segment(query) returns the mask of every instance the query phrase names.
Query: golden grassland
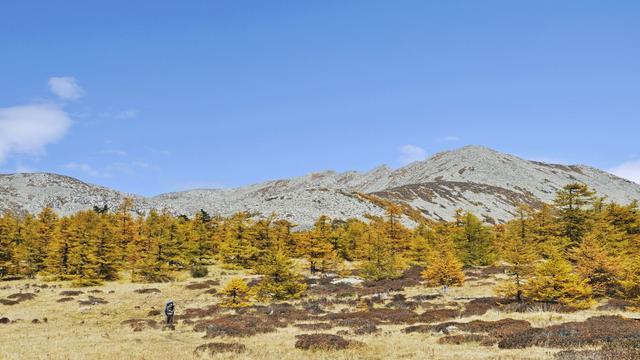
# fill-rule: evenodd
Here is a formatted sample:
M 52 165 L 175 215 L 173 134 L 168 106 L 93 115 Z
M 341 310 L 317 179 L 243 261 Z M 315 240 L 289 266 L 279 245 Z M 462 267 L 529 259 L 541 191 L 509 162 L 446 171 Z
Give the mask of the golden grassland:
M 37 294 L 36 298 L 13 305 L 0 305 L 0 316 L 19 321 L 8 324 L 0 324 L 0 359 L 180 359 L 203 358 L 193 353 L 196 347 L 212 341 L 202 338 L 204 333 L 194 332 L 192 326 L 177 321 L 174 331 L 148 328 L 136 332 L 121 322 L 134 318 L 147 318 L 150 310 L 162 310 L 167 299 L 173 299 L 177 305 L 177 314 L 187 308 L 199 308 L 216 303 L 218 298 L 201 290 L 187 290 L 184 286 L 195 280 L 184 275 L 176 282 L 152 284 L 134 284 L 124 280 L 90 288 L 72 288 L 65 282 L 47 283 L 36 280 L 21 280 L 0 283 L 0 299 L 21 292 L 32 292 Z M 488 347 L 470 343 L 458 345 L 437 344 L 440 335 L 416 333 L 406 334 L 400 331 L 407 325 L 381 325 L 381 333 L 366 335 L 347 335 L 348 339 L 363 342 L 363 346 L 341 351 L 307 351 L 294 348 L 297 334 L 313 332 L 291 326 L 279 329 L 275 332 L 240 338 L 219 338 L 215 342 L 239 342 L 246 345 L 247 351 L 241 354 L 230 353 L 211 355 L 216 359 L 426 359 L 551 359 L 558 350 L 538 347 L 512 350 L 500 349 L 496 346 Z M 538 312 L 512 313 L 491 310 L 484 315 L 455 319 L 462 322 L 478 319 L 495 320 L 506 318 L 527 320 L 534 326 L 545 326 L 570 321 L 580 321 L 592 316 L 606 314 L 618 314 L 629 317 L 638 316 L 632 313 L 593 310 L 593 309 L 571 313 Z M 446 296 L 432 301 L 447 304 L 460 297 L 493 296 L 493 285 L 502 275 L 494 275 L 491 280 L 484 279 L 467 281 L 463 287 L 451 289 Z M 221 286 L 238 272 L 211 267 L 208 277 L 197 281 L 212 279 L 220 280 Z M 63 290 L 82 290 L 84 294 L 76 296 L 75 300 L 61 303 L 57 302 Z M 405 295 L 432 294 L 438 290 L 419 286 L 405 289 Z M 77 300 L 86 300 L 90 295 L 102 298 L 109 303 L 94 305 L 80 305 Z M 157 288 L 161 292 L 142 294 L 133 291 L 141 288 Z M 322 333 L 335 333 L 341 328 L 335 328 Z M 163 315 L 155 315 L 154 320 L 163 321 Z M 38 319 L 40 323 L 32 323 L 33 319 Z M 33 287 L 44 284 L 49 287 Z

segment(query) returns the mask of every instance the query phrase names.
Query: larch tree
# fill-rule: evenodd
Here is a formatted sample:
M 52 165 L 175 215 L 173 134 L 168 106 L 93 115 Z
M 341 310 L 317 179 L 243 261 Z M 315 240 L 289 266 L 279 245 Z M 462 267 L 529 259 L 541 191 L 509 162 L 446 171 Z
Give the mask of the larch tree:
M 453 233 L 453 238 L 456 249 L 458 250 L 459 256 L 463 261 L 465 265 L 470 265 L 474 266 L 481 265 L 489 265 L 496 261 L 492 247 L 492 234 L 490 228 L 482 223 L 477 217 L 470 213 L 463 213 L 459 211 L 456 213 L 455 222 L 455 227 Z
M 463 263 L 456 257 L 453 244 L 449 240 L 444 240 L 437 246 L 431 254 L 429 261 L 421 275 L 428 286 L 441 286 L 445 287 L 454 286 L 460 286 L 464 283 Z
M 248 284 L 241 278 L 236 277 L 230 280 L 221 291 L 223 298 L 221 304 L 223 307 L 234 308 L 246 307 L 251 305 L 250 296 L 250 290 Z
M 335 269 L 337 256 L 331 242 L 332 232 L 331 224 L 329 218 L 325 216 L 321 216 L 315 223 L 313 228 L 302 238 L 301 247 L 301 252 L 304 257 L 308 261 L 311 273 L 321 272 L 323 273 Z
M 595 193 L 588 188 L 585 184 L 577 183 L 573 183 L 565 186 L 557 192 L 554 203 L 558 209 L 559 219 L 562 229 L 562 235 L 569 240 L 569 247 L 573 247 L 579 245 L 584 235 L 589 230 L 591 216 L 590 209 L 594 202 L 595 198 Z
M 547 260 L 538 264 L 535 269 L 532 276 L 527 283 L 524 290 L 524 295 L 531 300 L 552 303 L 559 303 L 568 306 L 578 308 L 586 308 L 590 306 L 592 302 L 592 290 L 588 283 L 588 280 L 581 280 L 573 270 L 572 265 L 558 253 L 553 255 Z
M 370 223 L 369 230 L 366 235 L 367 239 L 366 244 L 367 248 L 365 257 L 360 266 L 361 273 L 364 278 L 375 281 L 386 279 L 392 279 L 401 277 L 404 264 L 394 245 L 392 240 L 388 235 L 388 231 L 385 231 L 385 224 L 380 221 Z

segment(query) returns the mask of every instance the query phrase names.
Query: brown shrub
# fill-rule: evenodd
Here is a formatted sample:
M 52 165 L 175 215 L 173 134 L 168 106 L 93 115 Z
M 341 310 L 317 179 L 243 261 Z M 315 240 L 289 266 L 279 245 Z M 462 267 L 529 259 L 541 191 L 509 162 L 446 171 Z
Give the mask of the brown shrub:
M 71 296 L 77 296 L 85 293 L 83 291 L 75 290 L 66 290 L 59 293 L 60 296 L 68 297 Z
M 211 286 L 216 286 L 220 285 L 220 284 L 219 280 L 206 280 L 208 281 L 200 282 L 193 282 L 185 286 L 185 289 L 192 290 L 207 289 L 213 287 Z
M 161 311 L 157 309 L 154 309 L 150 310 L 147 314 L 147 316 L 157 316 L 161 315 Z
M 362 335 L 376 333 L 380 331 L 380 329 L 374 324 L 370 322 L 365 324 L 361 326 L 357 327 L 352 330 L 354 334 L 358 335 Z
M 532 346 L 554 347 L 565 348 L 574 348 L 589 345 L 598 345 L 610 343 L 617 343 L 627 341 L 636 342 L 640 342 L 640 321 L 636 320 L 628 319 L 618 316 L 599 316 L 589 318 L 583 322 L 569 322 L 550 326 L 544 329 L 539 329 L 535 330 L 531 329 L 521 333 L 517 333 L 510 337 L 506 337 L 498 344 L 500 348 L 522 348 Z
M 431 332 L 449 334 L 453 328 L 454 330 L 471 333 L 479 333 L 486 334 L 494 338 L 501 339 L 526 330 L 530 328 L 530 323 L 524 320 L 504 319 L 496 321 L 490 321 L 476 320 L 469 322 L 447 322 L 435 325 L 423 325 L 411 326 L 403 329 L 403 332 L 408 333 L 416 332 L 421 333 L 427 333 Z
M 129 320 L 122 321 L 121 324 L 124 325 L 129 325 L 134 332 L 138 332 L 143 330 L 146 328 L 156 329 L 160 326 L 159 325 L 155 320 L 149 319 L 127 319 Z
M 253 336 L 259 333 L 275 332 L 276 327 L 285 327 L 286 325 L 263 316 L 241 315 L 226 315 L 215 319 L 197 321 L 194 326 L 194 331 L 206 331 L 205 338 L 212 338 L 220 336 L 243 337 Z
M 91 305 L 106 304 L 109 302 L 101 298 L 96 297 L 90 296 L 89 295 L 88 300 L 80 300 L 78 301 L 80 305 Z
M 342 350 L 357 345 L 357 343 L 345 339 L 337 335 L 329 334 L 302 334 L 295 336 L 297 340 L 295 344 L 295 348 L 306 350 Z
M 1 319 L 0 317 L 0 324 L 8 324 L 10 323 L 10 319 L 6 317 L 2 317 Z
M 423 313 L 419 315 L 419 322 L 423 322 L 430 323 L 442 321 L 451 319 L 456 318 L 460 315 L 460 311 L 457 309 L 437 309 L 433 310 L 427 310 L 423 312 Z
M 61 303 L 72 301 L 73 301 L 76 299 L 72 297 L 64 297 L 62 298 L 61 298 L 57 300 L 56 301 L 56 302 Z
M 496 338 L 490 336 L 477 334 L 462 334 L 460 335 L 451 335 L 442 337 L 438 339 L 438 344 L 451 344 L 458 345 L 466 343 L 478 343 L 484 346 L 493 346 L 497 342 Z
M 143 289 L 138 289 L 134 290 L 135 293 L 144 294 L 157 293 L 161 293 L 161 291 L 159 289 L 155 288 L 141 288 Z
M 295 324 L 295 328 L 296 327 L 300 329 L 310 331 L 325 330 L 329 330 L 334 327 L 333 326 L 332 324 L 328 323 L 304 323 L 300 324 Z
M 362 296 L 391 292 L 395 292 L 404 290 L 404 288 L 416 286 L 420 284 L 421 278 L 421 274 L 424 268 L 419 266 L 413 266 L 402 273 L 402 276 L 396 279 L 385 279 L 377 281 L 369 281 L 365 282 L 363 287 L 357 289 L 357 295 Z
M 607 311 L 625 311 L 629 308 L 631 308 L 635 307 L 635 305 L 627 300 L 613 298 L 608 300 L 606 304 L 601 305 L 597 308 L 598 310 Z
M 415 310 L 419 305 L 419 303 L 414 301 L 407 301 L 407 300 L 404 294 L 395 294 L 392 299 L 392 300 L 385 306 L 389 308 L 402 309 Z
M 19 301 L 6 299 L 0 299 L 0 304 L 4 305 L 9 306 L 15 305 L 19 303 Z
M 491 309 L 498 308 L 501 304 L 505 303 L 505 300 L 495 297 L 484 297 L 480 298 L 474 299 L 465 304 L 465 307 L 462 316 L 476 316 L 483 315 Z
M 416 301 L 420 302 L 434 300 L 443 296 L 442 294 L 426 294 L 424 295 L 417 295 L 412 297 L 413 300 Z
M 189 308 L 185 309 L 183 313 L 174 317 L 177 319 L 186 319 L 203 318 L 215 315 L 219 313 L 221 309 L 219 306 L 214 304 L 215 305 L 210 305 L 204 308 Z
M 238 354 L 246 352 L 246 345 L 239 343 L 224 343 L 214 342 L 197 346 L 194 351 L 194 355 L 198 356 L 205 353 L 212 356 L 216 354 L 223 353 L 236 353 Z
M 37 295 L 33 293 L 15 293 L 8 296 L 6 298 L 11 299 L 18 302 L 21 302 L 34 299 Z
M 203 294 L 206 294 L 213 295 L 217 294 L 217 290 L 214 288 L 210 288 L 212 289 L 209 289 L 203 292 Z
M 334 313 L 328 314 L 323 317 L 330 320 L 337 321 L 351 319 L 359 319 L 370 320 L 375 323 L 396 324 L 410 324 L 415 323 L 418 319 L 418 315 L 413 311 L 402 309 L 391 309 L 384 308 L 380 309 L 370 309 L 369 311 L 365 311 L 346 313 Z

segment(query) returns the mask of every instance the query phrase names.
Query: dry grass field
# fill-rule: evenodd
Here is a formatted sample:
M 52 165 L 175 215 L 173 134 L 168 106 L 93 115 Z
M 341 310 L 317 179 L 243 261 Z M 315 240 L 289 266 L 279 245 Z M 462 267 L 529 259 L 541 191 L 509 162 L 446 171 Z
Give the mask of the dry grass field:
M 568 339 L 580 338 L 581 349 L 597 349 L 597 331 L 611 331 L 605 326 L 614 326 L 640 338 L 640 322 L 624 319 L 640 317 L 624 306 L 596 306 L 589 310 L 570 312 L 540 307 L 518 308 L 512 304 L 497 304 L 492 300 L 494 284 L 503 276 L 499 272 L 471 273 L 462 288 L 451 288 L 446 296 L 417 283 L 415 275 L 408 274 L 399 280 L 366 286 L 343 284 L 338 286 L 325 279 L 311 286 L 306 297 L 288 305 L 255 306 L 239 311 L 218 308 L 219 296 L 215 294 L 236 272 L 212 267 L 208 276 L 202 279 L 185 278 L 176 282 L 153 284 L 132 284 L 125 280 L 91 288 L 71 288 L 68 283 L 30 280 L 0 282 L 0 318 L 5 318 L 0 325 L 0 359 L 179 359 L 202 358 L 227 359 L 493 359 L 554 359 L 559 351 L 575 347 L 572 343 L 550 337 L 543 343 L 530 336 L 526 346 L 508 344 L 516 332 L 508 329 L 544 328 L 569 322 L 583 322 L 590 317 L 617 315 L 622 317 L 603 323 L 602 328 L 582 334 L 579 325 Z M 344 350 L 311 349 L 307 350 L 296 348 L 297 334 L 337 334 L 347 341 Z M 163 329 L 163 306 L 169 298 L 177 303 L 175 330 Z M 234 346 L 212 345 L 211 350 L 195 351 L 199 346 L 210 343 L 243 344 Z M 470 323 L 464 324 L 436 326 L 447 322 Z M 377 295 L 391 289 L 387 298 Z M 502 319 L 525 320 L 519 322 Z

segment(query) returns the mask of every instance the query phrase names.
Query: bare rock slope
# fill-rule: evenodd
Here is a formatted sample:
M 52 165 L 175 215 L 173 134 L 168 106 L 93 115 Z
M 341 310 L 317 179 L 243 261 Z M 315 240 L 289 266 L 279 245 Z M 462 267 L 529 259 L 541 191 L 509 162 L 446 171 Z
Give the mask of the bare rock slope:
M 382 215 L 385 209 L 361 194 L 368 194 L 394 202 L 405 203 L 420 211 L 428 218 L 450 220 L 457 208 L 473 212 L 488 222 L 502 222 L 511 218 L 519 203 L 537 204 L 551 201 L 559 188 L 571 182 L 583 182 L 613 202 L 627 203 L 640 198 L 640 185 L 588 166 L 550 164 L 526 160 L 479 146 L 468 146 L 456 150 L 439 153 L 428 159 L 394 170 L 381 166 L 367 173 L 351 172 L 339 173 L 328 171 L 290 179 L 278 180 L 232 189 L 204 189 L 165 194 L 148 198 L 123 193 L 98 186 L 90 185 L 66 176 L 51 174 L 22 174 L 0 175 L 0 209 L 10 209 L 16 212 L 36 212 L 49 205 L 64 215 L 92 207 L 106 205 L 113 210 L 126 195 L 134 197 L 137 211 L 144 213 L 152 209 L 167 210 L 175 214 L 192 214 L 202 208 L 212 214 L 229 215 L 241 210 L 264 215 L 274 214 L 307 228 L 322 214 L 335 218 L 363 218 L 364 214 Z

